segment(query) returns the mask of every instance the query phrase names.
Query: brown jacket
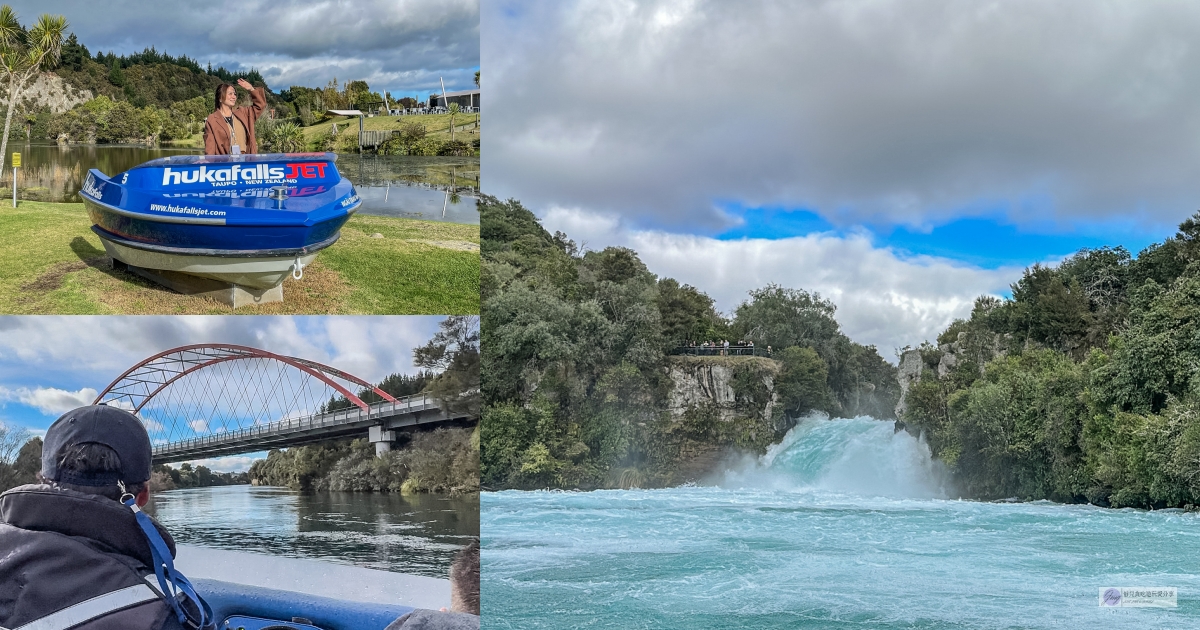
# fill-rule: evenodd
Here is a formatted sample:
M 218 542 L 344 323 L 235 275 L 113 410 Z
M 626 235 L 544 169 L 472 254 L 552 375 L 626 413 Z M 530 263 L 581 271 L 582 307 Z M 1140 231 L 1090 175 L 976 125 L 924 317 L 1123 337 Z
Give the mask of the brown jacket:
M 236 107 L 232 109 L 233 116 L 240 120 L 246 130 L 248 142 L 246 147 L 242 147 L 241 153 L 257 153 L 257 147 L 254 124 L 257 119 L 266 106 L 265 88 L 257 87 L 250 92 L 251 106 Z M 228 125 L 218 108 L 206 118 L 204 132 L 205 154 L 210 155 L 228 155 L 232 152 Z

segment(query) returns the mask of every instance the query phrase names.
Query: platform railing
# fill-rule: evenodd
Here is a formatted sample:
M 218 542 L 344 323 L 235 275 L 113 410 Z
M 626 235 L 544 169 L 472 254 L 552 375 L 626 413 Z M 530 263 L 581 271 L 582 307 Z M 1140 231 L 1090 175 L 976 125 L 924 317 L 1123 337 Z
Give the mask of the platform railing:
M 717 346 L 681 345 L 674 348 L 668 353 L 672 355 L 715 356 L 751 356 L 770 357 L 774 354 L 766 347 L 743 345 Z

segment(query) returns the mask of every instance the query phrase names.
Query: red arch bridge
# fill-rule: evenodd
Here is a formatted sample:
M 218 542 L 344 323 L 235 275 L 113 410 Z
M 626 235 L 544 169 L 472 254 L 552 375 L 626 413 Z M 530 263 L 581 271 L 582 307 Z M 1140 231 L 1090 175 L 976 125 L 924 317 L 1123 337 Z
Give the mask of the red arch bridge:
M 223 344 L 198 344 L 174 348 L 147 358 L 122 374 L 100 393 L 95 402 L 121 407 L 139 415 L 151 436 L 154 462 L 163 463 L 265 450 L 342 437 L 367 436 L 380 454 L 390 449 L 400 432 L 425 425 L 468 422 L 467 414 L 443 410 L 435 399 L 421 394 L 397 399 L 358 377 L 315 361 L 280 355 L 251 347 Z

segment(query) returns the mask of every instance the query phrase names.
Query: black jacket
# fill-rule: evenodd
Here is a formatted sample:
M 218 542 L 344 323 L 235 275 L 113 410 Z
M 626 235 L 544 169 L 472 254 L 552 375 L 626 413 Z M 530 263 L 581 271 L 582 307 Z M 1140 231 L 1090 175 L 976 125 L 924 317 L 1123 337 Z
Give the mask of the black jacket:
M 150 584 L 157 589 L 152 570 L 153 562 L 149 545 L 131 510 L 111 499 L 43 485 L 25 485 L 0 494 L 0 627 L 15 628 L 93 598 L 120 590 Z M 73 630 L 174 630 L 182 628 L 168 604 L 160 598 L 135 604 L 75 626 Z M 174 557 L 175 544 L 165 529 L 155 523 Z

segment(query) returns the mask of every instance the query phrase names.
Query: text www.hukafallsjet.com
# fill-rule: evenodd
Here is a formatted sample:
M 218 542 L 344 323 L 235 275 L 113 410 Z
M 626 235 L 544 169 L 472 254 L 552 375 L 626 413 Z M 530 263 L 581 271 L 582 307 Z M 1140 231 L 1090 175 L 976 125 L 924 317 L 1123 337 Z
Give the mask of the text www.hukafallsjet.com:
M 167 205 L 159 204 L 150 204 L 150 209 L 155 211 L 179 213 L 208 216 L 225 216 L 226 212 L 222 210 L 212 210 L 204 208 L 178 206 L 171 204 Z

